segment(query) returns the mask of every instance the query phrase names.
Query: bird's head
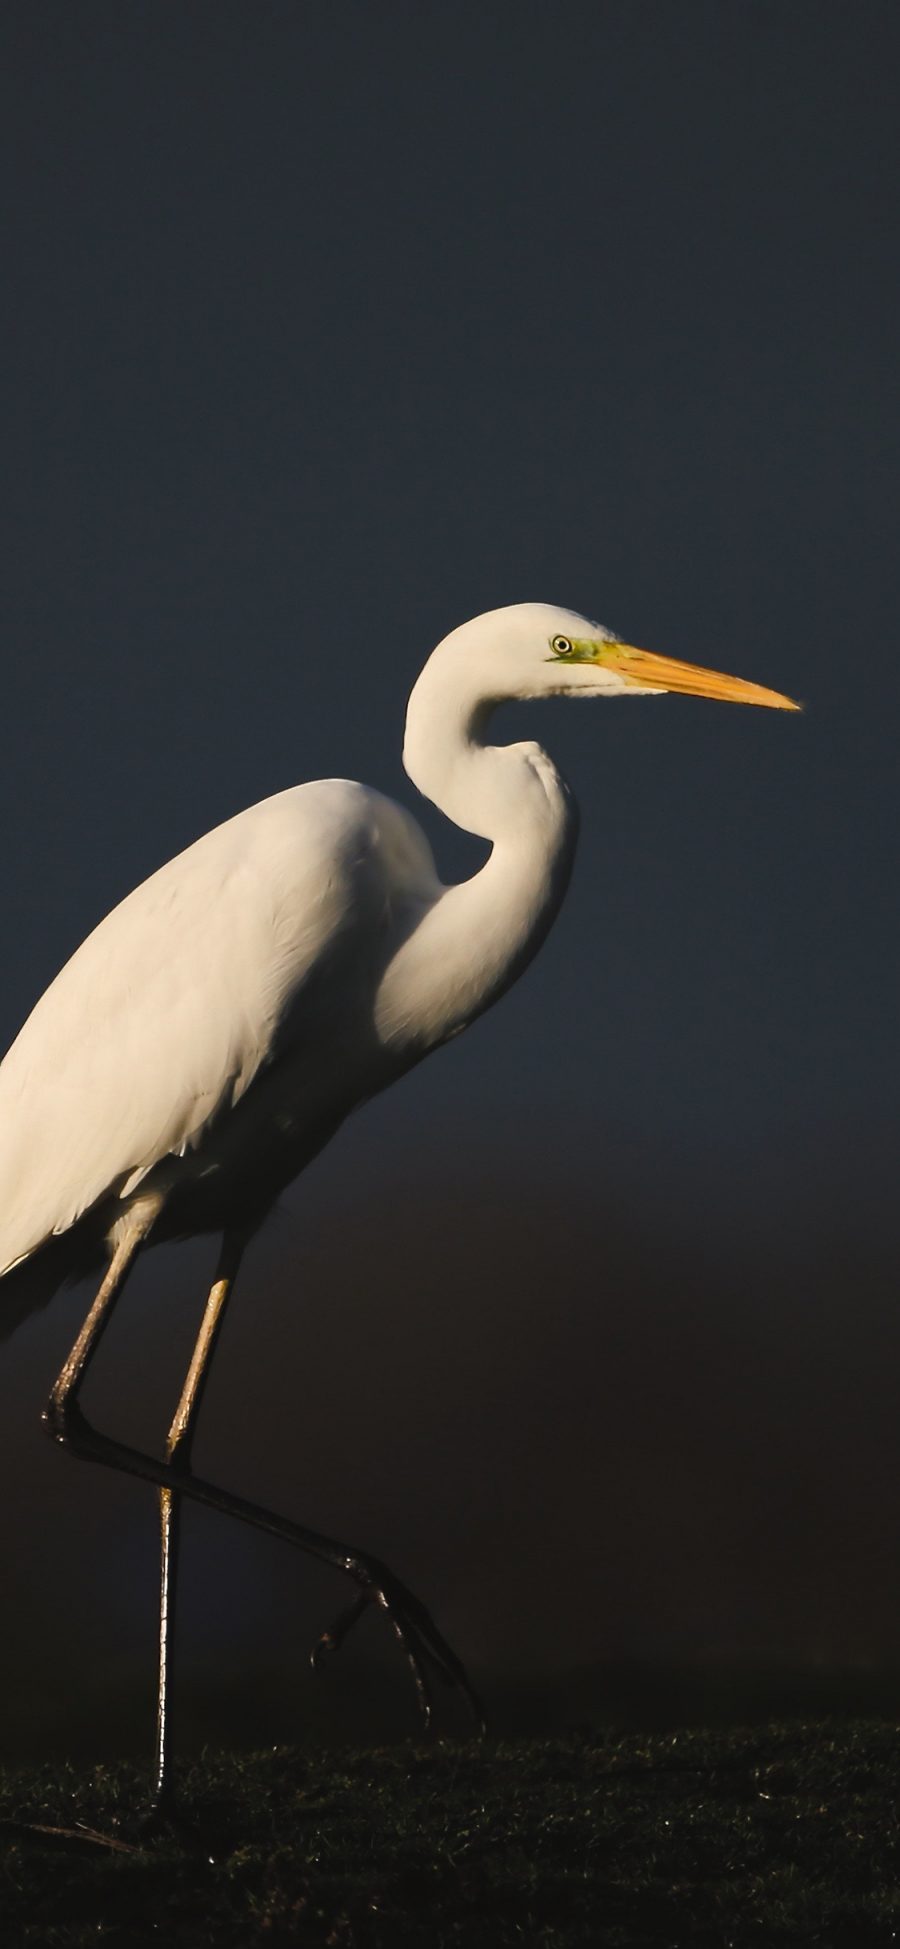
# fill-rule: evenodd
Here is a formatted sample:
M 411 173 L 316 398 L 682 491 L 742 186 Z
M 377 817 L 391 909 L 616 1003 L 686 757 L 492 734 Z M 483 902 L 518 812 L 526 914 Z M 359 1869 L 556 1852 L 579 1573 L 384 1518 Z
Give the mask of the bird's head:
M 470 667 L 480 661 L 486 692 L 496 700 L 550 696 L 615 696 L 680 692 L 700 697 L 794 711 L 801 707 L 788 697 L 752 682 L 628 645 L 602 626 L 572 611 L 545 604 L 526 603 L 495 610 L 459 627 L 440 647 L 464 658 Z

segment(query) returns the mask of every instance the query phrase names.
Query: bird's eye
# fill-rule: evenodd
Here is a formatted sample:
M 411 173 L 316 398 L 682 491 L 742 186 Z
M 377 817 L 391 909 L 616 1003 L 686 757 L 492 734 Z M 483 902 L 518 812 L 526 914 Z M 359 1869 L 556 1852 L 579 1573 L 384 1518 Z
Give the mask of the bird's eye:
M 571 640 L 563 635 L 556 635 L 551 641 L 551 648 L 558 656 L 567 656 L 572 654 L 573 650 L 573 645 Z

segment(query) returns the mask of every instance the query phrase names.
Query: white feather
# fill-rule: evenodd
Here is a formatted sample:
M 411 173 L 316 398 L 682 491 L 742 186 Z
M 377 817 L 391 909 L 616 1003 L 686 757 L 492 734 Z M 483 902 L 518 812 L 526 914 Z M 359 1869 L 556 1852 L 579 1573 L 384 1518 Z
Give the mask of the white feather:
M 408 813 L 362 785 L 336 779 L 296 787 L 255 806 L 204 837 L 129 895 L 92 933 L 42 997 L 0 1068 L 0 1275 L 53 1238 L 90 1219 L 101 1245 L 137 1197 L 156 1201 L 154 1235 L 231 1226 L 241 1205 L 248 1230 L 352 1108 L 465 1026 L 502 994 L 535 953 L 559 909 L 570 871 L 578 822 L 573 799 L 548 757 L 533 743 L 494 748 L 483 738 L 493 704 L 506 697 L 640 694 L 640 683 L 795 708 L 772 692 L 627 648 L 570 611 L 530 603 L 492 612 L 452 632 L 430 657 L 410 697 L 404 758 L 410 777 L 452 820 L 491 842 L 490 859 L 468 883 L 442 888 L 425 838 Z M 19 1317 L 21 1300 L 6 1287 L 4 1317 Z
M 407 898 L 432 898 L 439 888 L 425 843 L 413 821 L 390 801 L 354 782 L 336 780 L 298 786 L 250 808 L 200 839 L 127 896 L 86 939 L 38 1002 L 0 1067 L 0 1270 L 10 1268 L 111 1194 L 125 1199 L 162 1160 L 212 1147 L 218 1121 L 240 1101 L 271 1055 L 281 1027 L 291 1015 L 292 1036 L 303 1039 L 302 995 L 317 970 L 329 986 L 334 1006 L 378 958 L 378 947 Z M 306 1021 L 305 1035 L 315 1036 L 315 1020 Z

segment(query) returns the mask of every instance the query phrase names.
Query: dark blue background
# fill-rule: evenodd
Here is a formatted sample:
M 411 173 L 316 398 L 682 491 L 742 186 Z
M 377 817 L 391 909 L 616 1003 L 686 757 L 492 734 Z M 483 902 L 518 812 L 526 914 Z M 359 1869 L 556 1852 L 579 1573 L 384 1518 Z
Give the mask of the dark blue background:
M 637 642 L 774 685 L 808 701 L 801 719 L 686 700 L 503 710 L 498 736 L 539 735 L 577 788 L 584 832 L 572 894 L 541 959 L 499 1010 L 353 1123 L 294 1194 L 249 1262 L 211 1391 L 198 1456 L 204 1468 L 317 1524 L 335 1523 L 398 1561 L 489 1681 L 535 1677 L 586 1699 L 576 1674 L 606 1667 L 879 1671 L 896 1661 L 900 1610 L 894 1125 L 898 932 L 893 886 L 898 670 L 896 612 L 897 11 L 890 3 L 461 5 L 10 1 L 0 23 L 5 168 L 3 405 L 3 1030 L 7 1039 L 84 932 L 162 860 L 237 808 L 304 776 L 355 775 L 416 804 L 399 762 L 405 695 L 426 653 L 448 627 L 488 606 L 535 597 L 575 605 Z M 0 1363 L 8 1600 L 0 1626 L 13 1684 L 9 1737 L 26 1749 L 141 1739 L 152 1677 L 152 1514 L 146 1492 L 76 1467 L 40 1444 L 36 1412 L 76 1328 L 84 1293 L 27 1324 Z M 227 1739 L 248 1686 L 247 1736 L 299 1735 L 313 1706 L 296 1660 L 336 1593 L 272 1546 L 198 1517 L 184 1599 L 192 1722 Z M 158 1445 L 180 1383 L 211 1254 L 197 1245 L 146 1259 L 90 1388 L 97 1418 Z M 425 807 L 421 814 L 448 877 L 473 870 L 482 854 Z

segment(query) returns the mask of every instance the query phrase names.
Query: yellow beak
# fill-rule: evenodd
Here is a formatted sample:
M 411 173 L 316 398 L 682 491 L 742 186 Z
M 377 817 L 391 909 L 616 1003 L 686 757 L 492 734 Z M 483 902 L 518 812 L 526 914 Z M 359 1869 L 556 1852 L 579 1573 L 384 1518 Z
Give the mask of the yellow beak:
M 796 711 L 803 707 L 786 696 L 752 682 L 617 642 L 601 642 L 593 645 L 595 662 L 618 673 L 634 688 L 683 693 L 718 700 Z

